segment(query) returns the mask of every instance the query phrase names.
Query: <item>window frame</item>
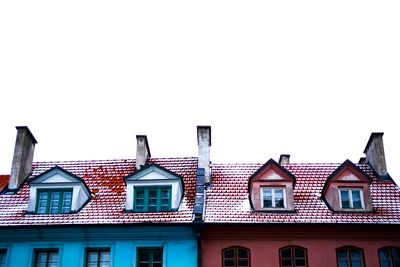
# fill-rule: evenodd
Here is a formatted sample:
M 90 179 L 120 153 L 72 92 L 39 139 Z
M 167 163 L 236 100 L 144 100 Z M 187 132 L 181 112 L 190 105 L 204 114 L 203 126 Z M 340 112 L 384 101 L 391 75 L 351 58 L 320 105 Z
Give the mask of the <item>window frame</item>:
M 387 246 L 385 247 L 379 248 L 378 251 L 378 255 L 380 267 L 382 267 L 382 259 L 380 255 L 380 252 L 385 249 L 389 249 L 390 259 L 389 257 L 390 262 L 389 262 L 392 267 L 396 266 L 393 264 L 395 263 L 394 260 L 392 251 L 393 249 L 397 249 L 400 256 L 400 247 L 394 246 Z
M 137 257 L 136 262 L 137 266 L 140 266 L 141 261 L 140 257 L 140 253 L 143 252 L 149 252 L 153 255 L 150 261 L 149 262 L 149 267 L 153 267 L 154 263 L 155 263 L 153 259 L 154 259 L 154 252 L 161 252 L 161 266 L 163 266 L 164 262 L 164 251 L 163 247 L 138 247 L 137 250 Z M 157 263 L 159 263 L 158 261 Z
M 340 206 L 341 211 L 342 210 L 365 210 L 365 207 L 363 193 L 363 188 L 357 187 L 339 187 L 338 190 Z M 353 193 L 353 191 L 358 191 L 360 195 L 361 208 L 354 208 Z M 350 207 L 346 208 L 343 207 L 342 197 L 341 194 L 342 192 L 346 192 L 348 193 L 349 203 Z
M 246 251 L 248 256 L 247 259 L 247 263 L 248 263 L 247 267 L 251 267 L 251 253 L 250 249 L 245 247 L 239 246 L 231 246 L 223 249 L 222 250 L 222 267 L 226 267 L 225 262 L 226 258 L 225 257 L 225 252 L 232 249 L 234 250 L 234 267 L 237 267 L 239 258 L 238 255 L 238 249 Z M 240 258 L 243 259 L 245 258 Z
M 308 256 L 307 249 L 303 247 L 297 246 L 287 246 L 279 249 L 279 266 L 282 267 L 282 260 L 284 259 L 282 256 L 282 252 L 285 250 L 290 249 L 291 251 L 291 258 L 290 258 L 292 266 L 291 267 L 297 266 L 296 263 L 295 249 L 299 249 L 303 250 L 305 257 L 304 256 L 305 263 L 304 267 L 308 267 Z M 284 258 L 287 259 L 289 258 Z M 301 259 L 303 258 L 298 258 Z
M 33 266 L 36 267 L 38 266 L 38 261 L 37 263 L 39 253 L 46 253 L 46 264 L 45 262 L 46 267 L 49 267 L 49 254 L 52 253 L 57 253 L 58 257 L 57 267 L 58 266 L 60 266 L 60 256 L 59 249 L 55 248 L 47 248 L 43 249 L 34 249 L 34 262 Z
M 35 213 L 37 214 L 67 214 L 72 212 L 73 192 L 73 188 L 38 188 L 36 194 L 36 202 Z M 51 197 L 53 192 L 58 192 L 60 193 L 60 197 L 58 206 L 57 213 L 51 213 Z M 44 192 L 44 193 L 47 193 L 47 197 L 46 210 L 44 213 L 40 213 L 38 212 L 39 210 L 40 194 Z M 62 212 L 63 209 L 64 195 L 65 192 L 69 192 L 71 193 L 71 197 L 69 209 L 69 212 Z
M 133 211 L 136 212 L 163 212 L 170 211 L 172 210 L 171 206 L 172 202 L 172 186 L 170 185 L 154 185 L 150 186 L 134 186 L 133 199 Z M 156 210 L 149 210 L 149 191 L 151 190 L 157 190 L 157 201 Z M 168 201 L 168 209 L 162 209 L 162 204 L 161 202 L 162 198 L 161 193 L 162 189 L 168 189 L 169 198 Z M 143 200 L 144 202 L 143 206 L 143 210 L 141 210 L 137 209 L 137 197 L 138 191 L 142 191 L 143 190 L 144 192 L 144 196 Z
M 364 250 L 361 248 L 353 246 L 341 246 L 343 247 L 336 248 L 336 256 L 337 266 L 340 267 L 339 263 L 338 252 L 345 249 L 347 253 L 347 259 L 348 267 L 352 267 L 352 262 L 351 251 L 354 250 L 359 250 L 361 254 L 361 267 L 365 267 L 365 261 L 364 254 Z
M 89 247 L 85 249 L 85 267 L 88 267 L 89 265 L 89 253 L 90 253 L 94 252 L 98 254 L 97 265 L 97 267 L 98 267 L 102 266 L 100 265 L 101 261 L 100 262 L 101 254 L 101 253 L 108 252 L 109 254 L 109 266 L 111 266 L 111 248 L 107 247 Z
M 288 209 L 287 204 L 287 195 L 286 188 L 285 186 L 279 187 L 281 186 L 273 186 L 275 187 L 267 186 L 261 186 L 260 189 L 260 193 L 261 209 L 266 210 L 284 210 Z M 274 207 L 275 203 L 275 190 L 282 190 L 283 192 L 283 207 Z M 265 207 L 264 204 L 264 190 L 272 190 L 272 207 Z
M 0 248 L 0 256 L 1 254 L 0 261 L 0 267 L 6 267 L 7 265 L 7 252 L 8 252 L 6 248 Z M 2 259 L 3 261 L 3 262 L 1 261 Z

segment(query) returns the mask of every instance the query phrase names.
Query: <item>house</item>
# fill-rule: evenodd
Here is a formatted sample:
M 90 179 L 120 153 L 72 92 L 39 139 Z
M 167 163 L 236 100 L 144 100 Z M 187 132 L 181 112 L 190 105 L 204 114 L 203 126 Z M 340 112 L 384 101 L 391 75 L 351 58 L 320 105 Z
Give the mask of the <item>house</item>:
M 137 135 L 137 150 L 136 159 L 117 160 L 70 161 L 48 162 L 33 162 L 34 149 L 37 142 L 33 135 L 27 127 L 17 127 L 17 136 L 11 174 L 0 176 L 0 266 L 17 267 L 25 266 L 44 267 L 67 266 L 128 267 L 136 266 L 151 267 L 198 266 L 198 252 L 199 237 L 192 224 L 194 216 L 196 181 L 196 176 L 200 181 L 205 172 L 197 173 L 198 157 L 166 158 L 152 158 L 147 137 L 142 135 Z M 207 135 L 199 135 L 199 151 L 208 150 L 200 145 L 207 144 Z M 203 207 L 201 202 L 195 206 L 201 214 Z M 205 129 L 207 134 L 207 127 L 199 127 L 199 133 Z
M 382 137 L 384 133 L 372 133 L 364 152 L 367 156 L 356 163 L 346 160 L 342 163 L 290 163 L 290 155 L 282 155 L 277 163 L 272 158 L 263 164 L 212 164 L 212 175 L 205 192 L 206 208 L 203 215 L 204 225 L 201 234 L 202 267 L 263 267 L 267 266 L 282 267 L 389 267 L 400 266 L 400 190 L 387 172 Z
M 198 157 L 152 158 L 147 138 L 143 135 L 137 135 L 136 159 L 46 162 L 33 162 L 36 139 L 27 127 L 17 127 L 17 136 L 11 173 L 0 177 L 0 267 L 63 267 L 67 266 L 104 267 L 189 267 L 193 266 L 214 267 L 323 267 L 400 267 L 400 190 L 387 172 L 383 144 L 382 133 L 372 133 L 364 151 L 366 157 L 355 163 L 345 159 L 342 163 L 291 163 L 289 155 L 281 155 L 278 161 L 271 159 L 264 163 L 211 163 L 210 155 L 211 139 L 211 126 L 197 126 Z

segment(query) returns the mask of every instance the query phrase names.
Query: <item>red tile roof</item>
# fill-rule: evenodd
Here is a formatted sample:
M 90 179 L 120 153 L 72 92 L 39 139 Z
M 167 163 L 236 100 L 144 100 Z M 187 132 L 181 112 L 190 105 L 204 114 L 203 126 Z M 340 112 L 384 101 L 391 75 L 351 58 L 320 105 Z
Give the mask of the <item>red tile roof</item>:
M 393 181 L 379 181 L 368 164 L 355 164 L 361 169 L 372 177 L 371 190 L 374 213 L 336 213 L 330 210 L 321 198 L 321 193 L 326 180 L 341 164 L 300 164 L 290 163 L 282 165 L 296 177 L 296 182 L 294 190 L 295 213 L 256 212 L 251 210 L 249 201 L 248 188 L 248 178 L 264 164 L 212 164 L 212 186 L 206 193 L 206 206 L 205 223 L 212 223 L 369 223 L 373 224 L 378 223 L 388 224 L 389 223 L 400 224 L 400 189 Z
M 58 162 L 37 162 L 33 163 L 33 170 L 30 179 L 57 165 L 66 170 L 84 179 L 92 194 L 92 199 L 79 212 L 70 214 L 28 214 L 27 209 L 29 193 L 29 186 L 26 182 L 15 195 L 10 195 L 4 194 L 0 196 L 0 225 L 59 225 L 82 224 L 118 224 L 141 223 L 190 223 L 192 219 L 195 191 L 195 184 L 197 165 L 197 158 L 186 158 L 150 159 L 149 163 L 157 164 L 183 177 L 185 188 L 184 196 L 178 211 L 164 212 L 155 212 L 137 213 L 124 211 L 126 198 L 124 177 L 135 172 L 135 160 L 70 161 Z
M 8 184 L 9 179 L 9 175 L 0 175 L 0 191 L 2 191 Z

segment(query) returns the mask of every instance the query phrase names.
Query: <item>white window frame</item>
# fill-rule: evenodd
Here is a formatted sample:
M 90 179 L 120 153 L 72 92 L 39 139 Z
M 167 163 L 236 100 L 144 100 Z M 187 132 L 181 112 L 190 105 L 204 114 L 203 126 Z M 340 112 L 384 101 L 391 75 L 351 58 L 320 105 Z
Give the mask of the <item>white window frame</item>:
M 365 209 L 364 201 L 363 196 L 363 189 L 361 188 L 339 188 L 338 193 L 339 194 L 340 208 L 346 210 L 361 210 Z M 349 199 L 350 208 L 343 208 L 342 205 L 341 191 L 345 191 L 348 193 Z M 354 208 L 353 197 L 352 191 L 358 191 L 360 194 L 361 208 Z
M 265 187 L 260 187 L 260 194 L 261 208 L 264 209 L 287 209 L 286 191 L 286 187 L 267 187 L 263 186 Z M 282 190 L 283 192 L 283 207 L 274 207 L 275 203 L 275 190 Z M 272 207 L 264 207 L 264 190 L 271 190 L 272 192 Z

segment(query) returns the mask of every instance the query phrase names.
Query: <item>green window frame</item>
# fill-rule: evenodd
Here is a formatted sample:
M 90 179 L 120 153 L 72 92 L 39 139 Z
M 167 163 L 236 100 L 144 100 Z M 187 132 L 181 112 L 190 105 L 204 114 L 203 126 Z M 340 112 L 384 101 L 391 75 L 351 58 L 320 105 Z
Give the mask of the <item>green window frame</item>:
M 5 267 L 6 265 L 6 259 L 7 253 L 7 249 L 0 249 L 0 267 Z
M 86 250 L 86 267 L 110 267 L 110 248 L 89 248 L 87 249 Z
M 137 258 L 137 267 L 162 267 L 163 265 L 163 249 L 161 248 L 138 248 L 137 253 L 138 257 Z
M 52 214 L 69 213 L 71 212 L 72 196 L 73 192 L 72 188 L 60 188 L 62 189 L 56 188 L 58 189 L 38 189 L 37 191 L 36 214 Z
M 58 267 L 59 265 L 59 254 L 58 249 L 45 249 L 41 250 L 35 250 L 35 258 L 34 267 Z
M 151 186 L 147 187 L 134 187 L 134 211 L 139 212 L 148 212 L 171 211 L 171 186 Z

